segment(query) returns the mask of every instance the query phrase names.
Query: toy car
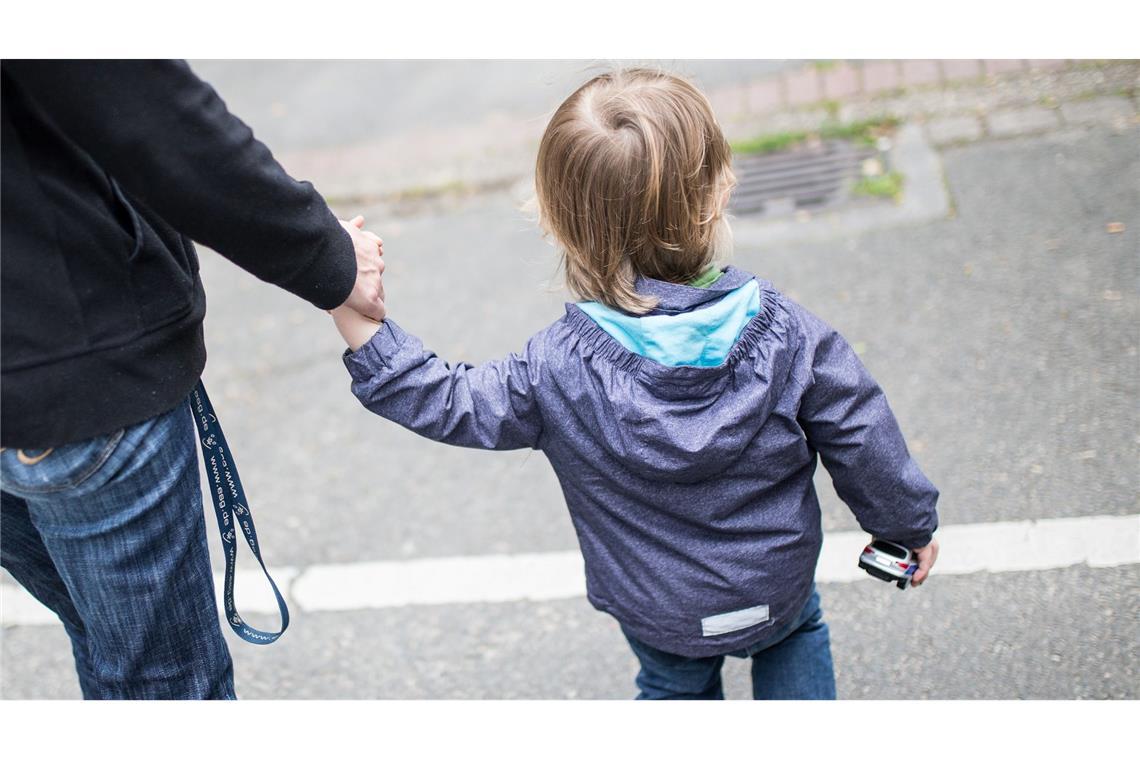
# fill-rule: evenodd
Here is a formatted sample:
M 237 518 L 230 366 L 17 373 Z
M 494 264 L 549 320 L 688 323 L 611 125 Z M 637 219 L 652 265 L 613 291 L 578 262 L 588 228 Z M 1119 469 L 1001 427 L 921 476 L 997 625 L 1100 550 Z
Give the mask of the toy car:
M 863 549 L 858 565 L 872 576 L 888 582 L 896 582 L 899 589 L 905 590 L 909 585 L 918 566 L 918 561 L 915 552 L 901 545 L 881 539 L 875 539 Z

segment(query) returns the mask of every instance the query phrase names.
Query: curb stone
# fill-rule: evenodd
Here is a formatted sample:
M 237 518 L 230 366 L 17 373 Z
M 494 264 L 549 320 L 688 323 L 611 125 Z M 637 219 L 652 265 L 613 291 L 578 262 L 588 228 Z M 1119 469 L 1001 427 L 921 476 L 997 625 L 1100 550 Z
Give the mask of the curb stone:
M 965 142 L 979 139 L 984 134 L 978 117 L 970 115 L 939 118 L 932 120 L 927 124 L 927 132 L 931 141 L 938 146 L 960 142 Z
M 1061 114 L 1066 123 L 1075 124 L 1104 123 L 1119 120 L 1125 121 L 1133 117 L 1135 109 L 1130 101 L 1123 97 L 1107 96 L 1089 100 L 1064 103 L 1060 106 Z
M 1013 109 L 991 113 L 988 117 L 989 133 L 995 136 L 1013 136 L 1038 133 L 1058 128 L 1061 125 L 1056 111 L 1040 107 L 1027 107 L 1018 109 Z

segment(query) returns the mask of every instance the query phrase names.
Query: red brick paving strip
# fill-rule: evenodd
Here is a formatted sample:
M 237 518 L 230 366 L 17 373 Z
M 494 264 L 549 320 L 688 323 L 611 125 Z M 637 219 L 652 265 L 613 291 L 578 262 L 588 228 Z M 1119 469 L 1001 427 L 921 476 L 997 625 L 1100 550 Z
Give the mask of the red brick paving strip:
M 1027 62 L 1032 70 L 1039 71 L 1052 71 L 1062 69 L 1067 65 L 1066 59 L 1030 59 Z
M 987 74 L 992 75 L 1021 71 L 1024 70 L 1025 62 L 1018 59 L 990 59 L 982 62 Z
M 858 68 L 844 62 L 824 71 L 822 76 L 824 96 L 828 99 L 836 99 L 858 94 L 860 90 L 860 78 Z
M 787 100 L 790 105 L 800 105 L 819 101 L 822 97 L 819 73 L 814 66 L 809 66 L 803 69 L 787 72 L 785 79 L 787 90 Z
M 958 80 L 975 79 L 981 76 L 980 62 L 978 60 L 962 59 L 949 59 L 941 61 L 944 79 L 948 82 Z
M 1045 72 L 1065 69 L 1069 62 L 1064 59 L 990 59 L 986 60 L 962 59 L 881 59 L 858 62 L 839 61 L 826 68 L 810 65 L 755 81 L 748 85 L 719 88 L 709 93 L 715 111 L 726 119 L 742 113 L 761 114 L 776 112 L 785 108 L 814 104 L 826 99 L 838 100 L 860 95 L 874 95 L 909 87 L 920 87 L 982 79 L 983 73 L 988 76 L 1029 70 Z
M 890 60 L 867 61 L 862 68 L 864 91 L 869 94 L 895 89 L 902 85 L 898 61 Z
M 747 88 L 739 85 L 726 86 L 709 92 L 709 98 L 715 114 L 721 119 L 727 119 L 746 111 L 748 106 Z
M 941 70 L 937 60 L 910 59 L 901 61 L 903 82 L 908 86 L 919 86 L 939 83 L 941 79 Z
M 772 77 L 755 83 L 749 88 L 747 94 L 749 110 L 753 113 L 765 113 L 777 110 L 784 106 L 784 85 L 781 77 Z

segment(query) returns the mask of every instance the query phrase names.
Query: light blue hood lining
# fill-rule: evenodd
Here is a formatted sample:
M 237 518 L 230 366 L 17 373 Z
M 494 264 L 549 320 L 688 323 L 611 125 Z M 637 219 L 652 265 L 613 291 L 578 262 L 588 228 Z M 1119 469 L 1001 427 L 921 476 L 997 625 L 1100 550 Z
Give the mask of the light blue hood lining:
M 609 335 L 628 350 L 667 366 L 687 366 L 710 367 L 722 364 L 749 321 L 760 312 L 760 287 L 754 279 L 705 307 L 675 315 L 629 316 L 597 302 L 582 302 L 577 306 Z

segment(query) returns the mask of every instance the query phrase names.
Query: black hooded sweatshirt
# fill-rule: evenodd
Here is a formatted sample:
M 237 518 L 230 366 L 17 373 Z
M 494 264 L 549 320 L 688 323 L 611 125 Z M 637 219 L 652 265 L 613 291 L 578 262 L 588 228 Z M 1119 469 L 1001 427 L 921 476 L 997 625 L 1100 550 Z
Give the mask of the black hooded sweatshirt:
M 6 60 L 0 63 L 2 114 L 0 222 L 0 446 L 44 449 L 108 433 L 168 411 L 184 400 L 198 380 L 206 360 L 202 324 L 206 304 L 192 240 L 212 248 L 247 271 L 325 309 L 344 303 L 355 282 L 356 265 L 352 242 L 313 185 L 292 179 L 209 85 L 199 79 L 183 61 L 36 61 Z

